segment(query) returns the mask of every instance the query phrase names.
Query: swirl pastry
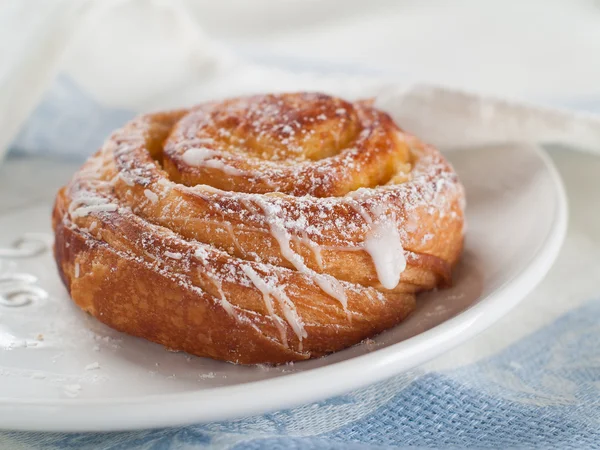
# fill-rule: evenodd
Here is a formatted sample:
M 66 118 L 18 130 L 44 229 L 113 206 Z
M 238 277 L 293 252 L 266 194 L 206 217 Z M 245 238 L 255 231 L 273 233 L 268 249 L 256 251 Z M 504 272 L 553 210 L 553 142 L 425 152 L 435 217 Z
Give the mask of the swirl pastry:
M 399 323 L 414 309 L 416 293 L 451 283 L 451 270 L 462 250 L 464 193 L 455 173 L 438 151 L 401 131 L 388 115 L 366 102 L 351 102 L 319 93 L 295 93 L 253 96 L 203 104 L 188 110 L 142 115 L 114 133 L 59 192 L 54 206 L 55 256 L 61 276 L 73 299 L 81 308 L 112 328 L 194 354 L 243 364 L 288 362 L 320 356 L 348 347 Z

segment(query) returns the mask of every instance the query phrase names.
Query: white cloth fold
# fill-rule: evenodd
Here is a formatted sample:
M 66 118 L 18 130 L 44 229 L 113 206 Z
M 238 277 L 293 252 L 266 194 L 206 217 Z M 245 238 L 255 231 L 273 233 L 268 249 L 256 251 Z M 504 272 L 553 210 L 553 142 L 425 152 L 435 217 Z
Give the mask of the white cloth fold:
M 235 59 L 216 43 L 205 38 L 184 7 L 178 1 L 150 0 L 109 0 L 100 2 L 88 0 L 52 0 L 41 2 L 34 0 L 10 0 L 0 4 L 0 53 L 3 63 L 0 69 L 0 150 L 1 157 L 23 124 L 51 87 L 52 82 L 59 73 L 71 79 L 92 98 L 108 108 L 118 108 L 137 111 L 162 107 L 173 107 L 185 100 L 179 93 L 182 87 L 200 85 L 230 70 Z
M 592 150 L 600 149 L 599 119 L 555 111 L 532 109 L 521 105 L 428 86 L 412 87 L 392 76 L 375 78 L 355 75 L 301 73 L 253 64 L 236 57 L 230 50 L 204 35 L 198 25 L 199 10 L 184 0 L 111 0 L 100 2 L 85 0 L 5 1 L 0 7 L 0 41 L 3 64 L 0 70 L 0 87 L 4 95 L 0 96 L 0 158 L 11 144 L 18 150 L 33 153 L 50 153 L 82 157 L 92 153 L 110 130 L 135 114 L 150 110 L 181 107 L 205 100 L 262 91 L 322 90 L 348 97 L 367 94 L 375 96 L 382 94 L 381 104 L 385 104 L 385 92 L 389 89 L 401 89 L 407 92 L 402 106 L 406 111 L 401 125 L 442 147 L 459 146 L 466 142 L 498 140 L 557 141 Z M 464 128 L 443 136 L 433 135 L 432 121 L 457 114 L 464 118 Z M 470 130 L 486 130 L 481 136 L 474 135 Z M 268 11 L 268 5 L 263 2 L 261 11 Z M 241 21 L 232 17 L 232 26 Z M 468 125 L 478 120 L 478 127 Z M 207 9 L 215 14 L 215 7 Z

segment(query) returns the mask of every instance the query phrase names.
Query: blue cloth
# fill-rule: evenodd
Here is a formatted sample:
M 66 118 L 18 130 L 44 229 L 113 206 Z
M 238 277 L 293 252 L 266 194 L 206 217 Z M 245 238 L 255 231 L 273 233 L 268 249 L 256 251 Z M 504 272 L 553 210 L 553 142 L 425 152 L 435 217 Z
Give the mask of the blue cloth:
M 600 449 L 600 300 L 593 300 L 496 355 L 472 365 L 445 373 L 406 374 L 344 396 L 290 410 L 240 420 L 170 429 L 131 432 L 84 434 L 19 433 L 13 432 L 0 433 L 0 447 L 10 442 L 42 449 L 67 449 L 98 448 L 115 450 L 128 449 L 181 449 L 230 448 L 238 450 L 265 449 L 368 449 L 473 448 Z M 314 433 L 325 418 L 335 423 L 328 432 Z
M 134 112 L 116 108 L 110 108 L 102 105 L 85 92 L 68 77 L 61 75 L 54 82 L 19 133 L 11 146 L 12 152 L 28 154 L 41 154 L 78 159 L 83 159 L 89 156 L 97 150 L 111 133 L 135 116 Z

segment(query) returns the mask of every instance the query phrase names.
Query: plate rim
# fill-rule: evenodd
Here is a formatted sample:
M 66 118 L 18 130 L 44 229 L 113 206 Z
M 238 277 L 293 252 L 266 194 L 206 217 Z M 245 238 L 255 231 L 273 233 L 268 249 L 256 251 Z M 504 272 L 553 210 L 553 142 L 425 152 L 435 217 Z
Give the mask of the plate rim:
M 424 363 L 476 336 L 496 322 L 522 301 L 543 279 L 556 259 L 566 236 L 568 217 L 567 196 L 563 182 L 550 156 L 537 144 L 512 142 L 507 144 L 526 146 L 540 159 L 551 179 L 556 204 L 552 226 L 541 246 L 530 259 L 522 272 L 516 274 L 468 309 L 432 328 L 407 339 L 377 350 L 324 366 L 275 378 L 172 394 L 156 394 L 139 397 L 84 399 L 28 399 L 0 398 L 0 429 L 36 431 L 114 431 L 185 425 L 227 420 L 289 408 L 329 398 L 385 380 Z M 155 408 L 169 404 L 169 414 L 161 415 L 154 414 Z M 345 373 L 361 366 L 360 377 L 356 372 L 346 377 L 339 377 L 339 373 Z M 338 376 L 338 383 L 318 383 L 324 378 Z M 27 411 L 28 421 L 17 420 L 18 413 Z M 224 398 L 235 399 L 235 402 L 219 401 Z M 109 419 L 98 421 L 105 413 Z M 141 405 L 150 406 L 141 410 Z

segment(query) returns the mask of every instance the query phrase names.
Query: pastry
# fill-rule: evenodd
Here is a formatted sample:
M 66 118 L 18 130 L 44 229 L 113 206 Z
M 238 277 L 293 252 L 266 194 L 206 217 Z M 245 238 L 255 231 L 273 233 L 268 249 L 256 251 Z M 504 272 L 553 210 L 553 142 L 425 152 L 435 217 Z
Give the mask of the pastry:
M 73 300 L 82 309 L 114 329 L 196 355 L 243 364 L 264 363 L 276 364 L 322 356 L 360 342 L 401 322 L 414 309 L 416 293 L 448 285 L 462 248 L 464 192 L 455 172 L 438 151 L 399 129 L 390 117 L 367 101 L 350 102 L 320 93 L 293 93 L 244 97 L 202 104 L 190 109 L 142 115 L 115 132 L 58 193 L 53 211 L 54 251 L 59 273 Z

